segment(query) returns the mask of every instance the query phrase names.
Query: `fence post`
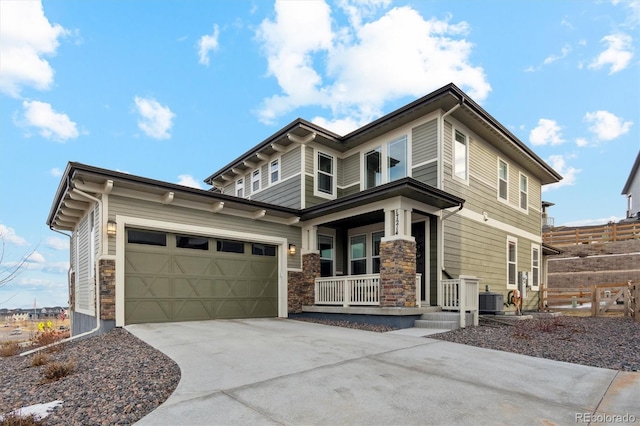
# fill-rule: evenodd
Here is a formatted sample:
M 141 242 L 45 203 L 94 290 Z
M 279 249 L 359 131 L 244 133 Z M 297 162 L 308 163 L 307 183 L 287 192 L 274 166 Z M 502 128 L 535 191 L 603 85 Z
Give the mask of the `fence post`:
M 594 318 L 598 315 L 599 303 L 599 289 L 595 285 L 592 289 L 592 300 L 591 313 Z
M 464 278 L 459 278 L 459 291 L 458 295 L 459 295 L 458 305 L 460 316 L 460 327 L 465 329 L 466 323 L 465 319 L 466 311 L 466 282 Z

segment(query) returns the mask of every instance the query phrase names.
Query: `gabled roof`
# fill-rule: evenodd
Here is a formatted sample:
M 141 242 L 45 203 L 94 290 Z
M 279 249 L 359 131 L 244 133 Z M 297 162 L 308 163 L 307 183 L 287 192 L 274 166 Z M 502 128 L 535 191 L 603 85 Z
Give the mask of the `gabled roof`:
M 634 179 L 637 175 L 640 167 L 640 150 L 639 152 L 626 182 L 622 190 L 621 194 L 626 196 L 629 192 Z
M 231 181 L 248 169 L 261 155 L 269 156 L 278 150 L 278 146 L 285 147 L 297 141 L 305 143 L 310 140 L 330 147 L 340 152 L 344 152 L 389 131 L 412 121 L 430 112 L 439 110 L 448 111 L 456 105 L 462 106 L 451 115 L 462 120 L 475 132 L 489 140 L 497 139 L 505 145 L 501 147 L 511 155 L 528 161 L 531 172 L 539 178 L 543 184 L 558 182 L 563 177 L 539 157 L 527 146 L 454 84 L 451 83 L 344 136 L 340 136 L 319 126 L 299 118 L 205 179 L 205 183 L 212 184 L 216 180 Z

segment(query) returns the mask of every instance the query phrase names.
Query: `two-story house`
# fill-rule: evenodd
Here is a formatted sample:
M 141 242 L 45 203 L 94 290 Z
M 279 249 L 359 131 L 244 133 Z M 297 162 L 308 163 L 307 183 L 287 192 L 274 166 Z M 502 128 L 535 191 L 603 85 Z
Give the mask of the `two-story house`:
M 205 179 L 214 188 L 201 190 L 70 162 L 58 189 L 47 222 L 54 230 L 71 231 L 70 307 L 74 334 L 134 323 L 244 317 L 282 317 L 301 312 L 357 314 L 389 316 L 418 315 L 431 306 L 454 309 L 477 304 L 479 287 L 504 294 L 506 301 L 517 288 L 522 292 L 524 308 L 537 308 L 537 292 L 544 273 L 541 231 L 541 186 L 559 181 L 562 176 L 452 83 L 342 137 L 302 119 L 297 119 Z

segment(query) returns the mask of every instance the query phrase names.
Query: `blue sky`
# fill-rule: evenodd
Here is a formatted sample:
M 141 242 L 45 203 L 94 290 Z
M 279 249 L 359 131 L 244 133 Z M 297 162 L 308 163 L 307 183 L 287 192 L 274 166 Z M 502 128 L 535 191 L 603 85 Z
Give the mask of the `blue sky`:
M 638 53 L 640 1 L 395 1 L 385 0 L 297 1 L 22 1 L 0 0 L 0 229 L 5 245 L 3 265 L 9 267 L 33 250 L 25 270 L 14 280 L 0 289 L 0 307 L 19 307 L 67 305 L 68 238 L 49 230 L 45 223 L 61 174 L 69 160 L 176 183 L 205 188 L 202 179 L 299 116 L 342 135 L 448 83 L 454 82 L 566 178 L 543 192 L 543 199 L 557 204 L 549 210 L 557 225 L 603 223 L 624 218 L 627 203 L 620 193 L 640 148 L 640 64 Z

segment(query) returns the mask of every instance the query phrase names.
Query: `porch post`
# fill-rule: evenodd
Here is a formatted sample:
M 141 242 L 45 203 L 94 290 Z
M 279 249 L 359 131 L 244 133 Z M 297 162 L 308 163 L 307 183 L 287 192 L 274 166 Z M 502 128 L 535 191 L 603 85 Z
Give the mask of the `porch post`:
M 320 255 L 317 249 L 317 226 L 305 226 L 302 230 L 302 246 L 301 250 L 302 260 L 302 272 L 296 272 L 290 271 L 288 274 L 288 313 L 298 313 L 302 312 L 302 306 L 313 305 L 315 301 L 315 278 L 320 277 Z
M 411 211 L 403 208 L 392 209 L 392 207 L 385 210 L 385 235 L 380 244 L 380 307 L 416 307 L 416 247 L 415 238 L 411 236 Z

